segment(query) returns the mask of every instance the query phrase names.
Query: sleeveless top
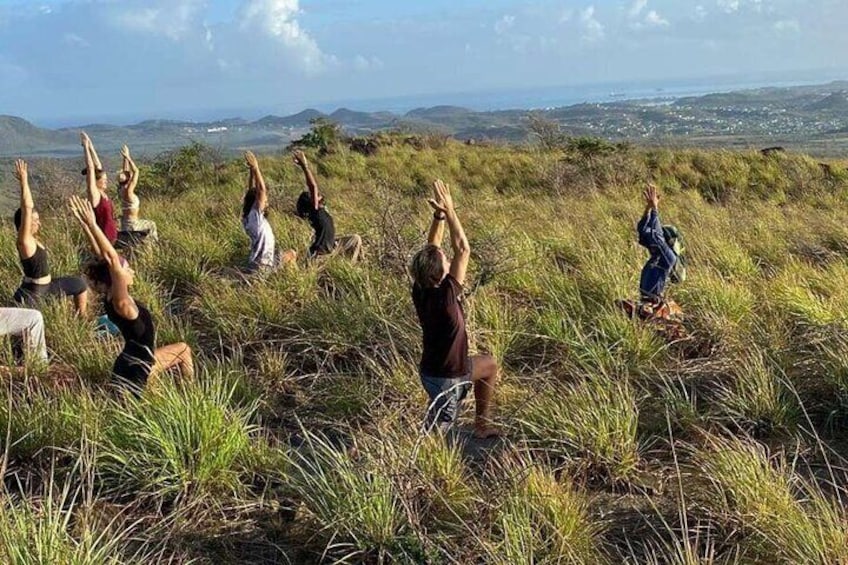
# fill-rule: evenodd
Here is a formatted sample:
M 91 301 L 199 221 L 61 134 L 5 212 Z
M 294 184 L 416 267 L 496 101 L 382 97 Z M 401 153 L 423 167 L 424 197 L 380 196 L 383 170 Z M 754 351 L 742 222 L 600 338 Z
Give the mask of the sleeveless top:
M 30 258 L 26 259 L 21 258 L 21 263 L 25 278 L 38 279 L 50 275 L 47 252 L 45 248 L 37 244 L 35 253 Z
M 248 259 L 248 263 L 253 266 L 264 266 L 269 267 L 274 265 L 275 259 L 275 237 L 273 233 L 272 228 L 266 217 L 254 205 L 249 213 L 242 221 L 243 227 L 250 239 L 250 254 Z
M 148 349 L 151 356 L 155 348 L 155 327 L 149 310 L 140 302 L 136 302 L 138 313 L 138 317 L 133 320 L 129 320 L 121 316 L 115 309 L 111 301 L 107 299 L 104 302 L 105 311 L 110 321 L 116 325 L 120 331 L 126 343 L 124 349 L 138 349 L 139 346 Z
M 113 216 L 113 209 L 111 200 L 106 195 L 101 195 L 99 203 L 94 209 L 97 224 L 104 233 L 109 241 L 114 244 L 117 238 L 117 225 Z
M 131 198 L 128 199 L 122 198 L 122 211 L 134 211 L 140 209 L 140 200 L 137 194 L 133 194 Z

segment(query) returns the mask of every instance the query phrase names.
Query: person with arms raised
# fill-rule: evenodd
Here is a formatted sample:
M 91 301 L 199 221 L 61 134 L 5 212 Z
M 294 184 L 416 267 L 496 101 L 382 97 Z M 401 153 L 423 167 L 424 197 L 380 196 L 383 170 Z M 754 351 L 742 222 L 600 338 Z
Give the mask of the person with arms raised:
M 153 221 L 139 218 L 140 200 L 136 190 L 139 179 L 139 169 L 131 156 L 128 146 L 124 145 L 121 150 L 122 160 L 122 170 L 118 177 L 119 190 L 122 211 L 119 237 L 124 234 L 131 242 L 135 240 L 137 233 L 141 238 L 156 242 L 158 239 L 157 227 Z
M 50 273 L 47 250 L 37 237 L 41 226 L 39 213 L 35 210 L 28 177 L 28 164 L 22 160 L 16 160 L 15 165 L 15 174 L 20 186 L 20 206 L 14 215 L 14 221 L 17 231 L 17 248 L 23 272 L 23 279 L 13 298 L 16 303 L 34 307 L 45 296 L 57 297 L 64 296 L 73 298 L 77 314 L 86 315 L 88 294 L 86 282 L 80 277 L 67 277 L 53 278 Z
M 490 355 L 469 356 L 464 311 L 461 301 L 462 289 L 470 256 L 470 246 L 456 212 L 449 187 L 441 181 L 435 181 L 434 198 L 428 201 L 434 212 L 427 243 L 412 259 L 410 270 L 413 281 L 412 297 L 423 334 L 423 348 L 419 371 L 422 384 L 429 397 L 429 405 L 425 420 L 425 428 L 428 432 L 435 427 L 445 431 L 454 424 L 459 406 L 470 388 L 474 389 L 475 407 L 474 435 L 478 438 L 492 437 L 500 434 L 492 425 L 491 415 L 493 398 L 498 376 L 498 366 Z M 449 228 L 453 257 L 450 262 L 441 247 L 446 222 Z
M 247 263 L 246 272 L 252 274 L 264 272 L 275 269 L 279 264 L 293 263 L 297 256 L 295 250 L 288 250 L 278 257 L 275 250 L 276 242 L 272 228 L 267 218 L 268 204 L 268 190 L 256 156 L 248 150 L 244 155 L 249 171 L 246 191 L 243 199 L 241 217 L 243 227 L 250 240 L 250 252 Z
M 645 203 L 645 210 L 637 226 L 638 243 L 648 250 L 650 255 L 641 272 L 639 290 L 640 294 L 638 306 L 629 301 L 621 301 L 620 305 L 630 317 L 637 314 L 639 318 L 647 320 L 673 320 L 681 315 L 682 311 L 677 303 L 667 297 L 666 291 L 671 282 L 683 282 L 685 278 L 685 265 L 682 255 L 683 249 L 680 234 L 674 226 L 663 226 L 659 212 L 659 192 L 655 186 L 651 185 L 642 193 Z
M 308 252 L 308 257 L 313 259 L 322 256 L 338 253 L 356 262 L 360 257 L 362 250 L 362 238 L 357 234 L 336 238 L 334 220 L 326 209 L 324 199 L 320 194 L 317 181 L 310 167 L 307 157 L 303 151 L 298 150 L 294 152 L 293 158 L 296 165 L 303 171 L 308 189 L 300 194 L 296 206 L 296 213 L 300 218 L 308 220 L 314 231 L 313 239 Z
M 156 348 L 155 325 L 150 312 L 145 305 L 135 300 L 130 294 L 130 289 L 133 284 L 135 273 L 116 251 L 97 223 L 96 215 L 90 202 L 75 196 L 70 201 L 71 211 L 80 224 L 88 239 L 96 259 L 91 260 L 86 267 L 86 273 L 96 290 L 103 294 L 105 311 L 110 321 L 118 327 L 125 341 L 124 347 L 113 365 L 113 379 L 118 386 L 127 388 L 139 394 L 148 384 L 170 369 L 177 367 L 183 379 L 191 379 L 194 373 L 192 350 L 186 343 L 176 343 Z
M 108 178 L 91 140 L 85 132 L 81 132 L 80 137 L 84 152 L 86 167 L 82 172 L 86 176 L 87 192 L 87 197 L 95 212 L 98 225 L 112 245 L 118 238 L 118 231 L 114 216 L 112 204 L 107 194 L 108 186 Z

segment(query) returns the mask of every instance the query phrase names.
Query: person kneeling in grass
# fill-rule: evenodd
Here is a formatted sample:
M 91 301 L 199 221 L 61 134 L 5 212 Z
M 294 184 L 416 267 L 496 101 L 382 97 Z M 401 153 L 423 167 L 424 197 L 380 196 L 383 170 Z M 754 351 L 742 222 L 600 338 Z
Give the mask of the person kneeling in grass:
M 38 360 L 46 365 L 48 361 L 48 356 L 46 347 L 44 323 L 42 314 L 36 310 L 24 308 L 0 308 L 0 336 L 20 336 L 23 341 L 23 350 L 25 357 L 35 356 Z
M 109 240 L 110 244 L 114 244 L 118 236 L 118 231 L 114 216 L 112 203 L 108 196 L 108 178 L 94 146 L 90 138 L 85 132 L 80 132 L 80 138 L 83 149 L 86 166 L 82 173 L 86 176 L 87 197 L 95 212 L 98 225 Z
M 122 160 L 122 170 L 118 177 L 118 184 L 122 211 L 119 238 L 125 237 L 131 245 L 137 241 L 148 240 L 154 242 L 158 241 L 158 234 L 156 225 L 153 221 L 139 218 L 140 200 L 136 190 L 139 179 L 139 169 L 132 158 L 128 146 L 124 145 L 121 150 Z
M 17 231 L 17 248 L 23 273 L 23 279 L 13 298 L 16 303 L 32 307 L 38 306 L 44 297 L 72 297 L 77 312 L 81 317 L 87 314 L 88 290 L 85 280 L 77 276 L 53 278 L 50 271 L 47 249 L 38 238 L 41 225 L 39 214 L 35 209 L 28 178 L 28 164 L 22 160 L 16 160 L 15 165 L 15 174 L 20 184 L 20 206 L 14 215 L 14 221 Z
M 659 201 L 659 194 L 656 187 L 650 185 L 643 194 L 646 204 L 645 211 L 637 226 L 639 244 L 649 250 L 650 256 L 642 270 L 640 278 L 640 303 L 635 307 L 626 301 L 621 304 L 629 315 L 637 315 L 643 319 L 669 320 L 683 313 L 677 303 L 667 297 L 666 292 L 668 285 L 682 275 L 675 273 L 683 273 L 678 232 L 673 226 L 662 226 L 658 209 Z
M 309 248 L 308 257 L 315 258 L 337 253 L 349 258 L 355 262 L 359 260 L 362 250 L 362 238 L 357 234 L 336 238 L 333 217 L 328 213 L 324 204 L 324 198 L 320 195 L 318 185 L 314 175 L 311 170 L 306 156 L 302 150 L 294 153 L 294 162 L 302 169 L 309 190 L 301 193 L 296 203 L 296 213 L 300 218 L 308 220 L 314 231 L 313 240 Z
M 241 218 L 243 227 L 250 240 L 250 254 L 245 271 L 249 274 L 259 273 L 272 270 L 281 264 L 293 263 L 297 256 L 295 250 L 288 250 L 278 257 L 275 250 L 275 237 L 271 226 L 267 219 L 268 197 L 268 191 L 256 157 L 252 152 L 248 151 L 244 155 L 246 163 L 249 169 L 247 188 L 243 201 Z
M 423 335 L 423 348 L 419 371 L 422 384 L 430 398 L 424 426 L 427 432 L 436 427 L 444 431 L 450 428 L 456 420 L 458 408 L 473 385 L 476 408 L 474 435 L 480 439 L 500 434 L 492 425 L 491 410 L 498 373 L 497 364 L 490 355 L 477 355 L 469 357 L 464 311 L 460 300 L 470 254 L 470 246 L 456 212 L 448 186 L 437 180 L 434 186 L 435 197 L 428 202 L 434 211 L 426 246 L 415 254 L 410 269 L 413 281 L 412 296 Z M 445 221 L 449 228 L 453 257 L 450 263 L 441 247 Z
M 134 280 L 134 272 L 118 254 L 98 225 L 94 210 L 90 202 L 74 196 L 70 204 L 72 211 L 88 238 L 96 258 L 87 264 L 86 273 L 95 289 L 104 294 L 104 308 L 109 320 L 117 326 L 126 343 L 113 366 L 113 380 L 118 386 L 129 388 L 132 392 L 140 393 L 150 381 L 156 379 L 161 373 L 177 367 L 184 379 L 191 379 L 194 373 L 192 351 L 186 343 L 177 343 L 157 348 L 155 344 L 155 326 L 149 310 L 131 297 L 129 292 Z

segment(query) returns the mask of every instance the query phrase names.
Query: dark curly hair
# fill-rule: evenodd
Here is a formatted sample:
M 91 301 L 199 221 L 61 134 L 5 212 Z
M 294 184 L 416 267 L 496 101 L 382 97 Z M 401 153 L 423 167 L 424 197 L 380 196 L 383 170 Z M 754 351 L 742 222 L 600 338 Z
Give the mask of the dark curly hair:
M 103 285 L 110 288 L 112 284 L 112 278 L 109 265 L 105 260 L 97 258 L 98 259 L 92 259 L 86 262 L 83 268 L 83 271 L 87 279 L 96 285 Z
M 308 191 L 304 191 L 299 195 L 296 206 L 296 212 L 299 217 L 304 218 L 308 217 L 311 211 L 314 210 L 314 206 L 311 195 Z

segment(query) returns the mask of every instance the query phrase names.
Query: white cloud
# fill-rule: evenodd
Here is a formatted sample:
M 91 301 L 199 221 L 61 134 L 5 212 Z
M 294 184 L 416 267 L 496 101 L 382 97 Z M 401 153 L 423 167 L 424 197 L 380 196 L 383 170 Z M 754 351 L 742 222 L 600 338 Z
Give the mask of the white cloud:
M 740 0 L 717 0 L 717 4 L 718 8 L 727 13 L 734 13 L 738 11 L 740 7 Z
M 114 6 L 113 20 L 119 27 L 138 32 L 163 36 L 175 41 L 181 40 L 197 26 L 199 15 L 205 4 L 204 0 L 158 0 L 154 2 L 147 2 L 143 7 L 134 5 L 123 7 L 119 5 Z
M 326 67 L 337 63 L 335 57 L 323 53 L 314 39 L 300 26 L 297 17 L 300 12 L 299 0 L 247 0 L 240 10 L 241 30 L 246 31 L 256 29 L 275 39 L 294 53 L 301 68 L 308 73 L 313 74 L 323 71 Z
M 212 30 L 208 25 L 204 24 L 205 33 L 204 34 L 204 40 L 207 48 L 209 52 L 214 52 L 215 48 L 214 37 Z
M 494 27 L 494 31 L 499 35 L 501 35 L 513 27 L 515 23 L 515 17 L 512 15 L 505 15 L 495 23 Z
M 653 27 L 668 27 L 670 24 L 668 20 L 663 17 L 655 10 L 650 10 L 645 17 L 645 21 L 646 25 Z
M 590 42 L 594 42 L 603 40 L 605 36 L 605 32 L 603 24 L 595 17 L 595 7 L 592 5 L 580 12 L 580 21 L 583 31 L 583 40 Z
M 628 16 L 631 18 L 637 18 L 647 6 L 649 0 L 634 0 L 628 12 Z
M 63 37 L 63 41 L 65 44 L 77 47 L 83 47 L 85 48 L 90 47 L 90 43 L 86 39 L 75 33 L 66 33 Z
M 559 23 L 562 24 L 570 22 L 574 16 L 574 11 L 570 9 L 564 9 L 561 14 L 559 19 Z
M 358 55 L 354 58 L 353 65 L 356 70 L 362 71 L 381 70 L 384 66 L 383 61 L 377 57 L 366 57 L 362 55 Z
M 780 20 L 774 23 L 773 27 L 776 32 L 781 33 L 789 34 L 796 33 L 800 32 L 800 25 L 797 20 L 791 19 L 793 20 Z
M 702 5 L 697 5 L 695 9 L 695 19 L 699 21 L 704 20 L 708 14 L 707 9 Z

